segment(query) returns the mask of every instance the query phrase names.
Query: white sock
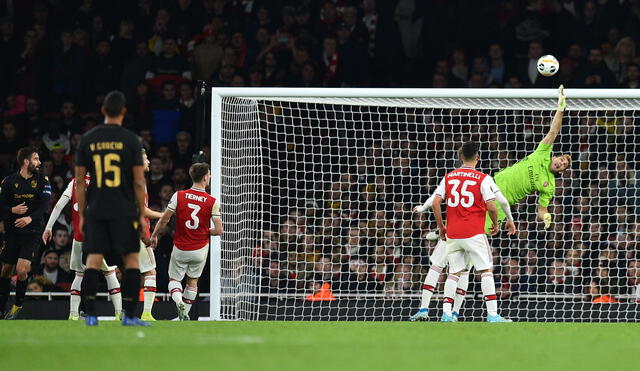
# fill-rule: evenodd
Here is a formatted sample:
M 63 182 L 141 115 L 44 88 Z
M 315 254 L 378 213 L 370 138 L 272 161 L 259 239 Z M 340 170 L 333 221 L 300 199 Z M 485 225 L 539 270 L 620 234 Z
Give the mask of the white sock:
M 424 308 L 428 309 L 430 302 L 437 285 L 440 276 L 443 268 L 432 264 L 428 272 L 423 284 L 422 289 L 422 295 L 420 308 L 422 309 Z
M 120 284 L 116 276 L 115 271 L 111 271 L 105 275 L 105 279 L 107 283 L 108 292 L 110 296 L 110 299 L 113 305 L 116 318 L 119 316 L 122 311 L 122 298 Z
M 497 299 L 494 278 L 492 272 L 486 272 L 481 275 L 481 286 L 483 295 L 487 308 L 488 314 L 492 316 L 497 315 Z
M 168 287 L 172 300 L 177 304 L 183 303 L 182 295 L 183 289 L 182 291 L 182 286 L 180 282 L 174 280 L 170 280 L 168 286 Z
M 462 272 L 460 277 L 456 291 L 456 295 L 454 299 L 453 312 L 460 313 L 460 309 L 464 300 L 466 295 L 469 282 L 469 272 Z
M 156 276 L 149 275 L 144 277 L 144 301 L 143 312 L 147 312 L 151 313 L 152 307 L 155 299 L 156 289 Z
M 183 301 L 185 304 L 185 306 L 187 314 L 189 313 L 192 305 L 195 301 L 197 294 L 197 287 L 195 287 L 187 286 L 183 294 Z
M 444 313 L 450 316 L 452 315 L 452 306 L 454 299 L 455 294 L 459 279 L 457 275 L 450 274 L 447 278 L 444 288 L 444 294 L 443 309 Z
M 80 273 L 77 272 L 71 285 L 70 296 L 70 316 L 79 316 L 79 307 L 81 300 L 81 285 L 83 277 L 84 276 Z

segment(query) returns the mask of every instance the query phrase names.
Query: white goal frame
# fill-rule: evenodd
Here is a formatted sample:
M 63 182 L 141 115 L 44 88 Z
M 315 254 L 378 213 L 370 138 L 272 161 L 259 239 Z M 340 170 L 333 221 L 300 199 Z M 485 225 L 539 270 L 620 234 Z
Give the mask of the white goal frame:
M 222 152 L 222 102 L 224 97 L 251 98 L 309 98 L 398 98 L 449 98 L 504 99 L 555 99 L 557 95 L 557 89 L 488 89 L 458 88 L 436 89 L 431 88 L 421 89 L 377 88 L 372 89 L 364 88 L 251 88 L 213 87 L 211 91 L 211 173 L 211 194 L 225 206 L 225 201 L 221 194 Z M 222 299 L 221 290 L 221 237 L 211 237 L 210 266 L 210 320 L 221 320 Z M 640 99 L 640 89 L 564 89 L 567 99 Z

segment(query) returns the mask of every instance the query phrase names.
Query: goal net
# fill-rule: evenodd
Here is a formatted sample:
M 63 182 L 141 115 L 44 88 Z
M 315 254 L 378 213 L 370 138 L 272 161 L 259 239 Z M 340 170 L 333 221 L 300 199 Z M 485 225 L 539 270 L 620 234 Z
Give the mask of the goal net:
M 211 190 L 221 199 L 225 231 L 212 256 L 212 319 L 241 320 L 405 320 L 419 308 L 422 287 L 435 243 L 424 238 L 436 226 L 432 213 L 417 214 L 410 211 L 429 197 L 444 174 L 459 166 L 456 149 L 465 141 L 476 140 L 481 144 L 479 170 L 492 175 L 532 153 L 548 129 L 556 107 L 556 90 L 486 90 L 242 89 L 213 89 L 213 123 L 214 177 L 220 177 Z M 640 285 L 640 255 L 638 251 L 640 200 L 640 176 L 638 139 L 640 95 L 629 91 L 566 90 L 568 101 L 562 130 L 553 147 L 553 154 L 571 154 L 572 167 L 557 178 L 556 193 L 549 207 L 554 222 L 547 231 L 536 217 L 538 197 L 533 194 L 512 207 L 519 233 L 508 237 L 504 231 L 490 239 L 501 315 L 519 321 L 634 321 L 639 319 Z M 483 320 L 485 311 L 478 277 L 472 272 L 461 321 Z M 445 269 L 431 304 L 430 319 L 437 320 L 441 312 Z

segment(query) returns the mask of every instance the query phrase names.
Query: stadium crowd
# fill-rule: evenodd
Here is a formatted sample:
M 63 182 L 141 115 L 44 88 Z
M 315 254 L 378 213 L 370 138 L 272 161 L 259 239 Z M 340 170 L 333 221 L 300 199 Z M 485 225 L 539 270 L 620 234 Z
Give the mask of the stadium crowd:
M 214 86 L 445 87 L 539 87 L 553 86 L 638 88 L 640 81 L 636 43 L 640 38 L 640 2 L 629 0 L 429 1 L 321 0 L 109 0 L 0 1 L 0 88 L 2 128 L 0 139 L 0 177 L 11 172 L 17 149 L 28 144 L 41 148 L 42 170 L 52 180 L 54 205 L 72 175 L 74 152 L 81 134 L 103 121 L 98 109 L 106 92 L 120 88 L 128 97 L 127 127 L 139 134 L 152 162 L 147 185 L 152 209 L 164 210 L 173 192 L 190 186 L 186 170 L 198 143 L 208 143 L 196 126 L 194 82 L 204 79 Z M 261 271 L 263 290 L 271 292 L 308 292 L 329 281 L 334 291 L 395 293 L 419 290 L 434 243 L 422 238 L 434 224 L 426 214 L 410 214 L 409 209 L 432 190 L 439 170 L 455 167 L 453 149 L 463 139 L 450 131 L 426 148 L 418 148 L 406 138 L 379 138 L 333 179 L 319 183 L 326 187 L 311 197 L 303 195 L 300 203 L 273 211 L 272 230 L 265 231 L 252 255 L 255 268 Z M 494 243 L 500 295 L 505 299 L 523 293 L 553 293 L 586 294 L 593 297 L 640 293 L 640 262 L 637 250 L 640 174 L 636 168 L 638 124 L 631 119 L 611 113 L 603 117 L 570 115 L 567 133 L 577 140 L 567 148 L 581 164 L 560 179 L 553 209 L 558 218 L 552 231 L 542 232 L 524 205 L 517 210 L 522 236 Z M 56 224 L 53 241 L 42 249 L 42 258 L 29 289 L 34 291 L 68 289 L 68 261 L 72 231 L 68 209 Z M 486 133 L 492 157 L 486 171 L 502 168 L 532 151 L 539 122 L 528 122 L 503 133 Z M 159 289 L 166 288 L 171 236 L 167 235 L 156 252 Z M 537 58 L 547 53 L 557 56 L 562 66 L 555 78 L 540 78 L 535 69 Z M 426 131 L 440 133 L 434 119 Z M 272 158 L 280 156 L 274 143 Z M 497 144 L 509 142 L 509 149 Z

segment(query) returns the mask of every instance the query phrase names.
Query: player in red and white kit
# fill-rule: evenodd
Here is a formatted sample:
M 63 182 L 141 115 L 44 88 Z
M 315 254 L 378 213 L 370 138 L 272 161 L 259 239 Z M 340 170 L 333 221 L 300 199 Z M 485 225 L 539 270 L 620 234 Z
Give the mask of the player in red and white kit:
M 70 263 L 70 269 L 75 272 L 75 277 L 72 283 L 70 293 L 70 305 L 69 320 L 79 320 L 79 307 L 81 299 L 81 286 L 84 272 L 86 267 L 82 262 L 82 245 L 84 237 L 83 232 L 79 226 L 78 204 L 76 199 L 75 188 L 75 177 L 69 184 L 54 207 L 49 218 L 42 236 L 43 243 L 47 244 L 52 236 L 52 228 L 62 211 L 70 200 L 72 203 L 72 225 L 74 230 Z M 120 284 L 116 277 L 115 270 L 116 266 L 108 266 L 107 262 L 103 259 L 101 270 L 105 277 L 111 301 L 114 307 L 116 319 L 119 319 L 122 311 L 122 302 Z M 85 180 L 88 187 L 90 181 L 89 176 Z
M 474 142 L 467 142 L 460 148 L 460 158 L 463 166 L 447 174 L 436 190 L 436 196 L 433 203 L 433 210 L 439 231 L 441 240 L 446 241 L 450 273 L 444 286 L 444 298 L 442 322 L 453 322 L 452 307 L 459 278 L 463 272 L 467 271 L 471 262 L 481 277 L 481 287 L 488 313 L 486 322 L 511 322 L 498 314 L 495 284 L 492 272 L 491 248 L 484 230 L 487 212 L 493 222 L 492 235 L 497 234 L 499 227 L 497 209 L 494 201 L 497 187 L 491 177 L 474 169 L 479 160 L 478 150 L 479 146 Z M 443 220 L 441 206 L 443 199 L 447 203 L 447 223 L 446 228 Z M 509 234 L 515 233 L 515 228 L 510 225 Z
M 149 197 L 147 190 L 145 186 L 145 208 L 144 215 L 146 219 L 146 225 L 145 230 L 146 240 L 140 240 L 139 263 L 140 271 L 144 281 L 143 286 L 143 311 L 141 315 L 141 320 L 146 321 L 156 321 L 152 314 L 152 309 L 156 293 L 156 264 L 154 250 L 150 245 L 150 219 L 159 219 L 162 215 L 162 213 L 152 210 L 148 207 Z M 143 169 L 146 174 L 150 171 L 150 162 L 144 148 L 142 150 L 142 157 Z
M 168 287 L 172 298 L 177 305 L 179 320 L 188 320 L 190 309 L 197 295 L 197 284 L 205 265 L 209 250 L 210 236 L 220 236 L 223 232 L 219 201 L 204 191 L 211 178 L 209 167 L 206 163 L 196 163 L 190 167 L 189 172 L 193 185 L 191 189 L 174 193 L 167 208 L 158 222 L 151 237 L 152 246 L 157 246 L 158 236 L 165 228 L 174 213 L 176 217 L 175 225 L 174 244 L 169 266 L 169 275 L 170 281 Z M 181 282 L 187 276 L 187 286 L 183 293 Z

